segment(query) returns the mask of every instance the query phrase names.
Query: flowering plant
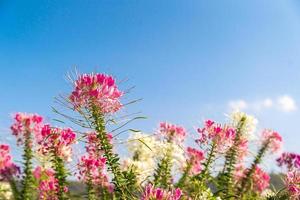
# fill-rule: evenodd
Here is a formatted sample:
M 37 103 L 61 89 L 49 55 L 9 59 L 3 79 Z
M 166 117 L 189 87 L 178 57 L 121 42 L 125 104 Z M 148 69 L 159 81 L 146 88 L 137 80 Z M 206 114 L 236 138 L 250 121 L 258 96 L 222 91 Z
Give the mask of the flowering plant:
M 12 135 L 16 137 L 17 145 L 23 149 L 23 165 L 21 169 L 15 164 L 10 153 L 10 145 L 0 144 L 0 181 L 6 184 L 5 191 L 0 188 L 0 197 L 17 200 L 30 200 L 34 199 L 47 200 L 63 200 L 76 199 L 69 186 L 70 176 L 75 176 L 83 184 L 86 191 L 79 199 L 97 200 L 101 199 L 108 200 L 112 199 L 129 200 L 205 200 L 238 199 L 242 200 L 255 199 L 261 200 L 290 199 L 295 200 L 300 199 L 300 154 L 285 152 L 277 159 L 278 166 L 283 167 L 285 187 L 281 190 L 270 192 L 270 176 L 262 166 L 265 156 L 278 153 L 282 146 L 283 140 L 279 133 L 270 129 L 263 130 L 260 139 L 258 151 L 254 157 L 250 157 L 249 150 L 256 128 L 257 120 L 253 117 L 241 112 L 234 112 L 229 117 L 229 121 L 225 123 L 219 123 L 212 120 L 206 120 L 203 125 L 194 131 L 186 129 L 181 125 L 164 122 L 159 123 L 157 130 L 150 134 L 146 134 L 134 129 L 129 129 L 115 133 L 127 124 L 129 120 L 124 124 L 118 124 L 117 115 L 127 104 L 122 102 L 122 98 L 126 93 L 119 88 L 115 79 L 109 75 L 97 73 L 79 75 L 73 83 L 73 88 L 63 104 L 79 115 L 79 119 L 63 113 L 58 113 L 81 127 L 76 132 L 74 128 L 59 128 L 43 122 L 43 118 L 36 114 L 17 113 L 11 127 Z M 132 132 L 126 141 L 115 140 L 119 134 L 128 131 Z M 127 150 L 118 155 L 117 150 L 122 150 L 117 143 L 126 143 Z M 194 142 L 189 141 L 191 134 L 196 134 Z M 76 154 L 81 150 L 85 152 L 81 154 Z

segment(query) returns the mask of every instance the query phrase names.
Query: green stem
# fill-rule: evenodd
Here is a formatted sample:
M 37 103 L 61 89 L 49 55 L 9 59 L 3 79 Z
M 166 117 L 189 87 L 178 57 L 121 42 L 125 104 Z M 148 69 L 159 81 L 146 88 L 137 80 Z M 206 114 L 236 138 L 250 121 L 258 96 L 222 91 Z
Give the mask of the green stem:
M 92 181 L 92 178 L 90 174 L 90 170 L 88 168 L 87 177 L 88 179 L 86 185 L 87 185 L 88 199 L 89 200 L 96 200 L 96 195 Z
M 261 164 L 262 159 L 266 152 L 269 146 L 269 141 L 267 141 L 261 148 L 258 152 L 257 157 L 256 155 L 255 159 L 251 165 L 250 169 L 246 172 L 245 176 L 242 180 L 241 185 L 238 190 L 238 194 L 239 196 L 243 196 L 243 192 L 248 190 L 251 182 L 252 176 L 254 174 L 256 167 L 260 162 Z
M 26 131 L 25 135 L 24 148 L 24 152 L 23 156 L 24 162 L 24 174 L 22 182 L 22 189 L 20 197 L 21 200 L 32 200 L 33 198 L 33 194 L 34 178 L 32 172 L 32 157 L 33 159 L 32 144 L 31 133 L 28 131 Z
M 186 181 L 190 172 L 192 167 L 192 163 L 190 162 L 188 162 L 186 167 L 183 173 L 183 174 L 176 185 L 176 188 L 182 188 Z
M 100 146 L 99 144 L 100 151 L 101 149 L 104 153 L 104 157 L 106 158 L 106 163 L 108 167 L 108 171 L 109 171 L 114 175 L 113 180 L 112 180 L 115 186 L 115 191 L 119 198 L 122 199 L 129 199 L 128 194 L 131 192 L 127 190 L 126 181 L 126 179 L 124 179 L 122 171 L 121 172 L 119 161 L 120 159 L 117 154 L 113 153 L 112 149 L 112 145 L 109 140 L 105 129 L 105 120 L 103 115 L 101 111 L 95 106 L 91 106 L 91 112 L 93 120 L 93 123 L 95 127 L 97 133 L 97 137 L 99 140 Z
M 235 137 L 234 142 L 232 146 L 227 152 L 225 158 L 225 162 L 223 170 L 223 172 L 220 176 L 220 186 L 222 189 L 224 195 L 230 199 L 231 199 L 233 187 L 232 178 L 233 180 L 233 171 L 234 171 L 237 160 L 237 158 L 238 148 L 241 140 L 242 132 L 243 126 L 244 128 L 246 118 L 244 117 L 242 117 L 237 126 L 236 136 Z
M 154 185 L 160 187 L 164 188 L 168 188 L 171 183 L 172 176 L 171 175 L 172 164 L 171 159 L 171 153 L 172 153 L 170 149 L 168 149 L 165 156 L 160 162 L 158 165 L 154 175 Z
M 215 152 L 216 148 L 216 144 L 214 141 L 211 145 L 210 151 L 207 158 L 205 163 L 204 164 L 204 168 L 202 172 L 201 171 L 200 180 L 201 182 L 203 179 L 208 177 L 209 175 L 209 170 L 212 163 L 213 163 L 216 151 Z
M 67 171 L 65 168 L 63 159 L 61 158 L 55 153 L 54 156 L 54 163 L 55 177 L 58 181 L 58 188 L 57 195 L 59 200 L 68 200 L 69 198 L 67 192 L 65 192 L 65 188 L 67 187 Z

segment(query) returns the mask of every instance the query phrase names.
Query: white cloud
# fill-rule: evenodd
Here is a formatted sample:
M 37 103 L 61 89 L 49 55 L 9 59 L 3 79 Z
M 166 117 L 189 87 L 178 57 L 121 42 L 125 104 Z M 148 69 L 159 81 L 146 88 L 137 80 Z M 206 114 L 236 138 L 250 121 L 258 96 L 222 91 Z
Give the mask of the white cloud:
M 283 96 L 278 97 L 277 101 L 278 109 L 284 112 L 291 112 L 297 110 L 297 107 L 294 99 L 291 97 L 287 95 L 283 95 Z
M 263 100 L 262 104 L 263 106 L 264 107 L 269 108 L 273 106 L 273 100 L 269 98 L 265 98 L 267 99 Z
M 232 110 L 243 110 L 247 109 L 248 106 L 246 101 L 242 100 L 233 100 L 235 101 L 230 101 L 228 104 L 229 108 Z
M 297 107 L 296 102 L 291 96 L 287 95 L 284 95 L 280 96 L 276 99 L 269 98 L 265 98 L 260 100 L 252 101 L 247 101 L 243 99 L 232 100 L 228 102 L 228 108 L 231 110 L 238 110 L 243 111 L 250 110 L 258 112 L 268 109 L 275 109 L 284 112 L 292 112 L 297 110 Z

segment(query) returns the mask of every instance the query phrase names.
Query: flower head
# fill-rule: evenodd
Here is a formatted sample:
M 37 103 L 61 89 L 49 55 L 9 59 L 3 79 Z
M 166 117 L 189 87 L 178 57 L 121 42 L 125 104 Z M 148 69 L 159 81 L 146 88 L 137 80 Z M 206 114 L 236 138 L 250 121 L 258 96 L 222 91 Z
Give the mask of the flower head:
M 201 145 L 203 144 L 207 144 L 211 142 L 215 143 L 217 148 L 219 152 L 223 152 L 227 150 L 233 143 L 235 135 L 235 129 L 227 125 L 222 126 L 221 124 L 218 124 L 211 120 L 206 120 L 203 128 L 198 128 L 197 131 L 198 132 L 200 137 L 195 141 Z
M 16 113 L 15 117 L 14 118 L 14 122 L 12 126 L 11 125 L 12 134 L 16 136 L 17 138 L 17 143 L 19 144 L 23 144 L 24 140 L 24 136 L 25 137 L 33 133 L 36 138 L 38 139 L 40 136 L 40 130 L 42 126 L 42 124 L 43 118 L 40 116 L 36 114 Z
M 73 159 L 71 159 L 72 153 L 72 144 L 74 144 L 75 143 L 76 135 L 70 128 L 60 129 L 62 128 L 51 128 L 50 125 L 44 125 L 41 131 L 41 135 L 43 139 L 39 142 L 40 144 L 40 148 L 39 150 L 42 154 L 46 155 L 54 152 L 56 156 L 58 156 L 64 160 L 68 162 L 69 162 Z
M 300 197 L 300 171 L 291 171 L 286 174 L 285 183 L 288 191 L 291 197 L 291 199 L 296 200 L 298 200 Z
M 106 173 L 105 169 L 106 165 L 106 160 L 103 156 L 102 153 L 99 148 L 99 140 L 95 132 L 89 132 L 91 133 L 87 133 L 87 143 L 85 147 L 87 153 L 81 157 L 77 165 L 79 172 L 78 176 L 77 176 L 79 180 L 83 180 L 86 183 L 90 183 L 97 186 L 100 186 L 107 189 L 110 192 L 114 191 L 113 190 L 113 185 L 109 183 L 109 178 Z
M 51 168 L 47 169 L 46 169 L 39 166 L 34 169 L 33 174 L 35 178 L 38 182 L 39 198 L 41 200 L 58 200 L 57 191 L 58 193 L 59 187 L 58 181 L 55 177 L 55 172 Z M 68 188 L 66 187 L 64 189 L 66 193 L 68 190 Z
M 187 134 L 185 128 L 181 126 L 176 125 L 165 122 L 161 122 L 159 126 L 159 134 L 163 135 L 169 141 L 178 141 L 180 142 L 184 141 L 186 134 Z
M 98 73 L 96 74 L 84 74 L 79 76 L 75 83 L 75 87 L 72 93 L 69 98 L 73 105 L 74 105 L 75 109 L 79 109 L 83 107 L 87 108 L 92 104 L 96 106 L 105 114 L 113 113 L 119 110 L 122 106 L 121 101 L 120 103 L 120 98 L 123 94 L 123 92 L 119 91 L 113 77 L 108 75 Z
M 263 144 L 268 145 L 268 147 L 273 153 L 277 152 L 281 149 L 282 143 L 282 137 L 275 131 L 269 129 L 265 129 L 262 134 L 262 142 Z
M 7 182 L 0 182 L 0 199 L 5 200 L 9 200 L 13 199 L 13 194 L 12 189 L 9 183 Z
M 237 146 L 237 153 L 239 160 L 238 158 L 238 163 L 244 162 L 243 161 L 248 154 L 248 140 L 244 138 L 240 140 Z
M 168 191 L 160 188 L 156 188 L 150 184 L 146 186 L 142 197 L 141 200 L 178 200 L 181 198 L 182 192 L 179 188 L 175 189 L 171 191 Z
M 106 160 L 104 157 L 96 158 L 92 155 L 85 155 L 80 158 L 80 160 L 78 164 L 79 174 L 78 178 L 83 181 L 87 183 L 89 181 L 95 185 L 101 186 L 108 189 L 108 191 L 112 191 L 112 186 L 109 182 L 108 176 L 106 175 L 105 170 L 105 166 Z
M 204 156 L 204 152 L 200 150 L 194 148 L 188 147 L 187 149 L 187 153 L 189 160 L 188 162 L 191 164 L 191 173 L 194 175 L 198 174 L 202 169 L 202 161 L 203 161 L 205 157 Z
M 19 175 L 20 171 L 20 168 L 12 162 L 12 158 L 10 154 L 10 148 L 9 146 L 5 144 L 1 144 L 0 147 L 0 181 L 5 180 L 5 181 L 9 180 L 14 176 Z
M 253 133 L 255 132 L 257 123 L 258 122 L 257 119 L 250 115 L 248 115 L 245 113 L 238 111 L 237 111 L 230 114 L 230 118 L 234 127 L 236 127 L 240 126 L 240 132 L 242 133 L 242 137 L 248 138 L 249 139 L 253 138 Z
M 276 160 L 278 164 L 280 167 L 285 166 L 287 167 L 288 171 L 297 170 L 299 170 L 300 168 L 300 155 L 295 153 L 284 152 L 280 157 Z
M 0 170 L 6 169 L 5 168 L 10 166 L 12 163 L 11 158 L 12 158 L 10 154 L 10 148 L 9 146 L 5 144 L 1 144 L 0 147 Z
M 262 169 L 257 166 L 256 165 L 255 171 L 252 178 L 253 180 L 253 189 L 256 191 L 261 193 L 262 192 L 268 187 L 269 187 L 270 177 L 268 174 L 269 173 L 264 172 Z
M 256 166 L 254 170 L 254 172 L 251 177 L 251 181 L 252 183 L 251 185 L 254 192 L 262 193 L 265 189 L 269 187 L 270 177 L 267 173 L 260 168 L 261 167 Z M 242 164 L 238 164 L 235 169 L 234 174 L 234 178 L 236 183 L 240 182 L 244 177 L 245 179 L 246 175 L 249 171 L 249 169 L 245 168 L 246 167 Z

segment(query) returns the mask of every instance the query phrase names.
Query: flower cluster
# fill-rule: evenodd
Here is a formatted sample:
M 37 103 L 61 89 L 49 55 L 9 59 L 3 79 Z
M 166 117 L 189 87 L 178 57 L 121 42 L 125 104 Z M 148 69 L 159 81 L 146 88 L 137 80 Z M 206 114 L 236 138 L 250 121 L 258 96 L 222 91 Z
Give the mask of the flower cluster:
M 300 171 L 290 171 L 292 172 L 288 172 L 286 176 L 285 181 L 287 188 L 288 191 L 291 197 L 291 199 L 296 200 L 298 200 L 300 197 Z
M 159 125 L 159 133 L 164 136 L 167 140 L 172 141 L 177 141 L 182 142 L 184 139 L 186 135 L 186 129 L 181 126 L 177 126 L 179 125 L 172 124 L 165 122 L 161 122 Z
M 20 172 L 20 168 L 12 162 L 12 158 L 10 154 L 10 148 L 9 146 L 5 144 L 1 144 L 0 147 L 0 180 L 9 180 L 13 177 L 11 176 L 18 175 Z
M 40 130 L 42 126 L 42 124 L 43 118 L 40 116 L 36 114 L 17 113 L 14 118 L 15 121 L 11 127 L 12 133 L 14 135 L 17 137 L 17 143 L 19 144 L 23 144 L 24 142 L 24 138 L 27 137 L 32 133 L 33 133 L 36 138 L 39 138 Z
M 179 188 L 176 189 L 171 191 L 167 191 L 163 189 L 159 188 L 156 188 L 150 184 L 145 187 L 144 193 L 141 199 L 142 200 L 178 200 L 181 198 L 182 192 Z
M 286 166 L 288 170 L 289 171 L 296 170 L 296 169 L 300 170 L 300 155 L 295 153 L 284 152 L 277 160 L 278 165 L 281 167 Z
M 85 146 L 87 153 L 81 157 L 78 163 L 79 176 L 78 177 L 79 180 L 83 180 L 86 183 L 90 182 L 91 184 L 101 186 L 102 188 L 106 188 L 109 192 L 113 192 L 113 185 L 109 183 L 109 180 L 107 175 L 105 171 L 106 164 L 106 160 L 102 155 L 98 147 L 98 139 L 96 135 L 96 133 L 92 132 L 87 134 L 87 145 Z
M 136 132 L 131 135 L 128 140 L 127 147 L 132 157 L 124 160 L 123 165 L 124 169 L 128 169 L 129 167 L 133 167 L 137 175 L 138 181 L 139 183 L 143 182 L 153 174 L 156 166 L 159 161 L 165 156 L 168 151 L 171 152 L 171 162 L 174 170 L 181 170 L 185 164 L 184 150 L 177 145 L 179 144 L 161 141 L 154 136 Z
M 73 146 L 76 142 L 76 134 L 69 128 L 56 128 L 44 123 L 42 117 L 35 114 L 17 113 L 14 118 L 14 122 L 11 128 L 13 134 L 17 139 L 17 144 L 23 148 L 23 158 L 22 180 L 16 176 L 21 170 L 13 163 L 9 145 L 0 144 L 0 181 L 9 183 L 13 199 L 25 199 L 58 200 L 70 199 L 72 191 L 68 192 L 68 177 L 72 172 L 86 187 L 86 198 L 90 200 L 99 199 L 169 200 L 192 199 L 206 200 L 237 199 L 286 199 L 300 200 L 300 155 L 292 153 L 284 153 L 277 160 L 278 165 L 286 167 L 288 172 L 285 178 L 286 190 L 272 193 L 268 190 L 270 179 L 269 175 L 259 167 L 269 150 L 273 153 L 278 152 L 282 144 L 282 137 L 276 132 L 269 129 L 264 130 L 260 139 L 258 151 L 251 163 L 246 158 L 251 139 L 256 127 L 257 120 L 253 117 L 241 112 L 235 112 L 230 115 L 230 121 L 222 125 L 211 120 L 205 120 L 203 127 L 196 129 L 196 144 L 186 148 L 185 143 L 188 134 L 185 128 L 181 126 L 165 122 L 160 123 L 157 130 L 151 135 L 144 134 L 125 127 L 127 121 L 117 127 L 113 127 L 117 122 L 113 114 L 120 110 L 123 106 L 120 100 L 124 93 L 118 89 L 115 79 L 110 75 L 98 74 L 81 74 L 74 83 L 74 88 L 68 99 L 66 104 L 72 104 L 71 109 L 79 114 L 81 118 L 61 114 L 83 128 L 90 128 L 89 132 L 81 138 L 85 143 L 85 153 L 77 159 L 76 172 L 67 168 L 67 162 L 71 162 Z M 127 143 L 129 157 L 122 159 L 115 151 L 112 134 L 107 130 L 114 130 L 116 136 L 127 131 L 133 131 Z M 7 198 L 2 196 L 3 192 L 0 186 L 0 199 Z
M 73 159 L 71 159 L 72 153 L 72 147 L 71 145 L 75 143 L 76 134 L 69 128 L 62 129 L 60 128 L 51 128 L 48 124 L 43 126 L 41 131 L 41 135 L 43 139 L 39 141 L 40 147 L 39 151 L 44 155 L 50 154 L 53 153 L 65 161 L 69 162 Z
M 0 147 L 0 170 L 2 170 L 10 166 L 11 166 L 12 162 L 11 160 L 12 158 L 10 154 L 10 148 L 9 146 L 5 144 L 1 144 Z
M 100 108 L 102 113 L 113 113 L 119 110 L 122 106 L 122 105 L 119 99 L 124 94 L 118 90 L 113 77 L 108 75 L 102 74 L 84 74 L 79 76 L 75 83 L 75 88 L 69 98 L 73 105 L 77 109 L 84 107 L 88 108 L 92 103 Z
M 270 180 L 270 176 L 264 171 L 259 167 L 257 165 L 253 174 L 251 177 L 252 184 L 251 184 L 253 188 L 252 189 L 257 192 L 260 193 L 262 193 L 265 189 L 269 187 Z M 244 177 L 247 173 L 249 169 L 244 169 L 243 172 L 243 174 L 237 174 L 238 177 Z M 243 169 L 243 167 L 239 168 L 242 169 Z
M 49 169 L 45 169 L 39 166 L 34 169 L 33 174 L 38 183 L 39 197 L 40 200 L 58 200 L 57 194 L 59 185 L 58 186 L 58 181 L 55 177 L 55 172 L 51 168 Z M 69 191 L 68 190 L 67 186 L 66 188 L 65 186 L 65 192 Z
M 202 169 L 202 161 L 203 161 L 205 157 L 204 156 L 204 152 L 200 150 L 194 148 L 188 147 L 187 150 L 188 161 L 191 166 L 191 170 L 190 173 L 194 175 L 198 174 Z
M 265 129 L 262 133 L 262 141 L 263 145 L 268 145 L 268 147 L 273 153 L 277 152 L 281 149 L 282 143 L 282 138 L 279 134 L 278 132 L 269 129 Z
M 239 163 L 243 162 L 245 157 L 248 155 L 248 145 L 249 141 L 247 139 L 243 138 L 239 141 L 237 148 L 238 152 L 236 153 L 239 155 L 237 155 L 239 159 L 238 158 L 238 163 Z
M 264 191 L 269 185 L 270 180 L 270 176 L 267 174 L 269 173 L 267 173 L 257 166 L 256 166 L 254 174 L 252 178 L 253 180 L 253 184 L 254 190 L 260 192 L 260 193 Z
M 168 141 L 177 141 L 181 142 L 184 141 L 186 134 L 187 134 L 185 128 L 181 126 L 176 125 L 165 122 L 161 122 L 159 126 L 159 134 L 163 135 Z
M 128 158 L 124 160 L 123 165 L 124 169 L 128 169 L 130 167 L 134 169 L 137 175 L 138 182 L 140 183 L 146 180 L 146 178 L 151 176 L 153 174 L 156 164 L 155 156 L 156 157 L 163 152 L 160 151 L 160 148 L 162 145 L 160 141 L 155 138 L 155 137 L 140 133 L 136 132 L 136 133 L 131 134 L 128 140 L 127 146 L 128 150 L 131 155 L 131 158 Z
M 254 170 L 254 172 L 251 177 L 252 187 L 252 189 L 256 192 L 261 193 L 266 189 L 269 187 L 270 177 L 267 173 L 260 168 L 261 167 L 256 166 Z M 240 164 L 236 166 L 234 175 L 235 179 L 235 182 L 238 183 L 245 178 L 246 174 L 248 173 L 249 169 L 245 168 L 242 164 Z
M 0 182 L 0 199 L 3 200 L 9 200 L 13 199 L 13 192 L 12 192 L 10 184 L 6 182 Z
M 79 177 L 77 177 L 81 180 L 83 180 L 87 183 L 90 180 L 93 184 L 101 186 L 107 188 L 111 191 L 112 189 L 110 184 L 109 186 L 108 178 L 104 170 L 106 159 L 102 157 L 97 159 L 90 155 L 85 155 L 83 156 L 82 156 L 78 164 L 79 173 Z
M 223 125 L 218 124 L 211 120 L 206 120 L 203 128 L 198 128 L 197 131 L 198 132 L 200 137 L 195 141 L 200 145 L 204 144 L 208 144 L 210 141 L 214 143 L 219 151 L 219 152 L 226 151 L 233 143 L 233 142 L 235 135 L 235 129 L 227 125 L 221 126 Z
M 258 120 L 252 116 L 247 114 L 243 112 L 236 111 L 236 112 L 231 113 L 229 117 L 230 117 L 232 124 L 235 127 L 239 127 L 237 126 L 242 125 L 238 128 L 242 129 L 240 131 L 242 134 L 243 138 L 252 139 L 253 139 L 254 135 L 252 134 L 255 132 L 257 123 L 258 123 Z M 244 124 L 239 124 L 242 122 Z

